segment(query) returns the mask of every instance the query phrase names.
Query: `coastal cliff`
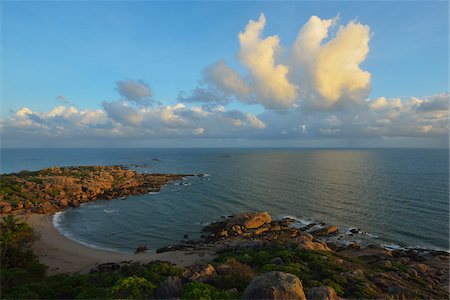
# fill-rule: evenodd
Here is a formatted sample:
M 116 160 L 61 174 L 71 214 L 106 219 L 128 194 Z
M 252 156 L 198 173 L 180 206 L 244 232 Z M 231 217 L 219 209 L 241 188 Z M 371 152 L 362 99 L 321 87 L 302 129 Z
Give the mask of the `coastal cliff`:
M 0 206 L 2 215 L 17 212 L 27 212 L 44 214 L 58 211 L 68 207 L 76 207 L 83 203 L 100 199 L 112 199 L 132 195 L 143 194 L 149 192 L 159 192 L 163 186 L 170 181 L 178 180 L 193 174 L 141 174 L 121 166 L 79 166 L 75 167 L 52 167 L 33 172 L 25 171 L 17 173 L 0 175 Z

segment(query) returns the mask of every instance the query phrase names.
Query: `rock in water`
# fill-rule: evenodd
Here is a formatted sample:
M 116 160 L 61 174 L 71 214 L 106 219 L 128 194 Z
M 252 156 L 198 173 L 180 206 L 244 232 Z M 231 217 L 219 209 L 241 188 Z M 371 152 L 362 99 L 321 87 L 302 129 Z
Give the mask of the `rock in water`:
M 158 286 L 155 291 L 155 295 L 157 299 L 166 299 L 177 298 L 181 297 L 182 291 L 182 282 L 181 278 L 174 276 L 170 276 L 160 282 Z
M 144 252 L 149 249 L 148 248 L 146 245 L 142 244 L 143 245 L 139 245 L 136 250 L 135 253 L 135 254 L 139 253 Z
M 333 288 L 326 286 L 323 286 L 319 287 L 315 287 L 308 290 L 306 295 L 308 300 L 338 300 L 340 299 L 335 292 Z
M 251 229 L 258 228 L 265 224 L 269 224 L 272 220 L 270 214 L 267 212 L 256 212 L 254 213 L 245 213 L 230 219 L 227 224 L 227 228 L 231 228 L 236 225 L 240 225 L 242 228 L 247 229 Z
M 306 300 L 302 284 L 299 278 L 292 274 L 281 272 L 268 272 L 256 277 L 247 287 L 242 295 L 242 299 L 297 299 Z
M 338 231 L 337 227 L 330 225 L 312 232 L 311 233 L 311 234 L 319 236 L 322 235 L 327 235 L 336 234 Z

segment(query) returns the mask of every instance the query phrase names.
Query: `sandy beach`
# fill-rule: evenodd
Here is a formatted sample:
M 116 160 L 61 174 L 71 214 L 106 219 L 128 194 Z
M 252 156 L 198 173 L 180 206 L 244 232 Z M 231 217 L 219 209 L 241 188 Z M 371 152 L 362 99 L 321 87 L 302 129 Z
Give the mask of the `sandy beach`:
M 133 261 L 145 263 L 155 260 L 161 260 L 171 262 L 181 266 L 189 266 L 209 260 L 213 258 L 213 251 L 206 249 L 202 251 L 191 252 L 187 251 L 175 251 L 160 253 L 155 253 L 154 249 L 145 253 L 133 254 L 126 254 L 100 250 L 89 248 L 71 240 L 62 235 L 54 227 L 52 223 L 53 215 L 47 214 L 33 214 L 25 216 L 25 219 L 39 235 L 39 239 L 34 242 L 33 248 L 34 252 L 39 258 L 40 262 L 48 266 L 48 274 L 67 273 L 86 273 L 97 264 L 112 262 Z

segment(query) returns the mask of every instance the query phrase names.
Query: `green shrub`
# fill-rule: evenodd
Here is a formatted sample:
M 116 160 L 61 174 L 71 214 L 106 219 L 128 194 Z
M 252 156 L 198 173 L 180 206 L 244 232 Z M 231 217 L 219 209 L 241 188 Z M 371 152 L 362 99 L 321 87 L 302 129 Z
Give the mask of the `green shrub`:
M 229 273 L 217 276 L 214 280 L 214 285 L 219 288 L 224 289 L 229 289 L 236 288 L 240 291 L 244 290 L 255 276 L 255 272 L 249 266 L 242 263 L 233 258 L 230 258 L 224 263 L 230 267 Z
M 189 283 L 183 287 L 183 291 L 181 299 L 196 299 L 200 300 L 221 299 L 236 299 L 238 295 L 237 294 L 229 293 L 225 291 L 220 290 L 211 285 L 199 282 L 193 282 Z
M 285 263 L 289 263 L 293 261 L 294 259 L 295 253 L 289 250 L 285 249 L 279 249 L 274 251 L 273 257 L 280 257 L 283 261 Z
M 271 258 L 271 256 L 269 252 L 262 250 L 257 252 L 254 257 L 254 262 L 259 265 L 263 265 L 267 263 Z
M 100 287 L 92 286 L 90 287 L 86 287 L 80 290 L 80 291 L 76 297 L 74 298 L 77 299 L 103 299 L 107 298 L 107 293 L 106 289 Z
M 154 262 L 144 266 L 139 263 L 135 263 L 128 265 L 123 266 L 120 271 L 121 274 L 126 277 L 132 276 L 134 275 L 145 278 L 147 280 L 153 282 L 157 282 L 166 277 L 171 276 L 181 276 L 184 270 L 183 268 L 175 266 L 167 262 Z
M 128 277 L 119 280 L 111 289 L 111 295 L 113 298 L 128 299 L 140 299 L 151 298 L 156 287 L 156 285 L 149 281 L 144 278 L 136 276 Z
M 333 288 L 338 296 L 343 297 L 344 297 L 344 288 L 342 286 L 335 282 L 329 279 L 326 279 L 322 282 L 324 286 L 325 285 Z
M 2 216 L 0 228 L 0 242 L 1 254 L 0 265 L 4 268 L 22 268 L 27 269 L 34 268 L 34 272 L 40 273 L 36 275 L 43 275 L 46 268 L 40 265 L 36 257 L 30 249 L 33 241 L 35 240 L 36 236 L 32 228 L 26 223 L 12 215 L 8 215 L 3 217 Z

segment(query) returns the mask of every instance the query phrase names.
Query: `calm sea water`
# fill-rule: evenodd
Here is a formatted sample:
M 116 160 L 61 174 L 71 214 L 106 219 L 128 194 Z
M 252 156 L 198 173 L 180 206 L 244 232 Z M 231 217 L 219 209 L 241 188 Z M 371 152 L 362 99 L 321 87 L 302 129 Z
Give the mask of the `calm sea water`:
M 124 252 L 133 251 L 137 245 L 145 243 L 153 249 L 180 242 L 185 234 L 195 238 L 204 225 L 222 216 L 252 210 L 265 210 L 278 217 L 289 216 L 308 218 L 333 224 L 343 228 L 356 227 L 377 237 L 373 242 L 449 250 L 449 150 L 385 149 L 351 150 L 291 149 L 121 149 L 2 149 L 1 154 L 1 172 L 6 173 L 24 170 L 35 170 L 49 166 L 133 164 L 145 165 L 136 169 L 141 172 L 190 173 L 208 173 L 207 177 L 190 178 L 182 184 L 168 184 L 160 194 L 133 196 L 125 200 L 99 201 L 60 213 L 55 220 L 58 229 L 66 236 L 93 247 Z

